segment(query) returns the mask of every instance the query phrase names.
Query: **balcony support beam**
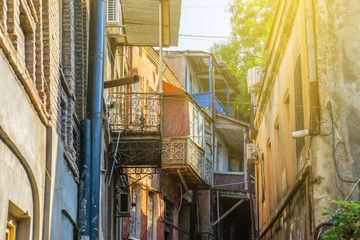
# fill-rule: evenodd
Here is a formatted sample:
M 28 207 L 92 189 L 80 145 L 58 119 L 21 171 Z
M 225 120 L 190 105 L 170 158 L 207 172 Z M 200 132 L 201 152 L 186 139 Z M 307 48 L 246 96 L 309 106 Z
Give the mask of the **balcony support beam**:
M 212 226 L 214 227 L 217 224 L 224 218 L 234 210 L 240 205 L 241 205 L 244 200 L 245 199 L 242 199 L 238 202 L 226 212 L 219 218 L 214 222 Z
M 177 170 L 177 174 L 178 174 L 183 185 L 186 192 L 181 196 L 181 200 L 182 199 L 188 195 L 189 195 L 189 190 L 187 185 L 182 175 L 180 170 L 178 168 Z
M 129 76 L 117 79 L 112 80 L 104 81 L 104 89 L 109 88 L 116 87 L 120 86 L 127 85 L 139 82 L 139 77 L 136 75 L 132 75 L 134 76 Z

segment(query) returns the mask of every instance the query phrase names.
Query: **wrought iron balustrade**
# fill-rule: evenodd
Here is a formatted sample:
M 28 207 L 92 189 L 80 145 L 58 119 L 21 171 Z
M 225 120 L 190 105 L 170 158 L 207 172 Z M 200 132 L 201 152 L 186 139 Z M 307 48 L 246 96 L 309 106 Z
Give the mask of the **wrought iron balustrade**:
M 160 132 L 161 112 L 161 94 L 157 93 L 136 93 L 134 92 L 128 93 L 110 92 L 108 96 L 108 101 L 112 102 L 112 106 L 110 110 L 109 119 L 112 129 L 116 131 L 135 132 Z
M 212 162 L 205 158 L 204 150 L 199 146 L 190 138 L 186 137 L 187 138 L 167 138 L 163 140 L 162 147 L 162 164 L 169 166 L 173 165 L 176 166 L 190 166 L 193 171 L 208 185 L 212 185 L 213 177 L 213 169 Z

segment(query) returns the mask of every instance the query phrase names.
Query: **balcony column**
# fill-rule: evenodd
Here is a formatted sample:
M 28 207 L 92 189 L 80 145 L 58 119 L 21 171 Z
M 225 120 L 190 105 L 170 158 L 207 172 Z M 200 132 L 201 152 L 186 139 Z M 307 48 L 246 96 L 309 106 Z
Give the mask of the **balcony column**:
M 162 75 L 162 55 L 163 39 L 162 32 L 162 0 L 159 0 L 159 93 L 161 93 L 163 92 Z
M 209 58 L 209 92 L 212 92 L 212 66 L 211 55 Z
M 163 90 L 163 74 L 162 65 L 163 61 L 162 59 L 163 55 L 162 51 L 163 43 L 163 36 L 162 31 L 163 26 L 162 9 L 162 0 L 159 0 L 159 93 L 161 94 L 160 97 L 160 126 L 159 128 L 160 132 L 160 136 L 162 140 L 163 132 L 163 94 L 162 96 Z
M 229 95 L 229 87 L 227 83 L 226 84 L 226 89 L 227 103 L 227 112 L 229 116 L 230 114 L 230 110 Z
M 188 93 L 189 91 L 189 87 L 188 72 L 188 55 L 186 51 L 185 56 L 186 60 L 185 71 L 185 89 Z
M 216 129 L 216 114 L 215 95 L 215 80 L 214 69 L 211 64 L 211 56 L 210 54 L 209 63 L 209 67 L 210 77 L 209 75 L 211 86 L 210 84 L 211 88 L 210 90 L 212 95 L 212 118 L 213 122 L 212 131 L 212 149 L 213 147 L 212 165 L 213 171 L 214 169 L 214 165 L 216 161 L 216 156 L 215 152 L 216 148 L 215 144 L 216 142 L 216 133 L 215 135 Z M 214 177 L 213 179 L 212 186 L 214 185 Z

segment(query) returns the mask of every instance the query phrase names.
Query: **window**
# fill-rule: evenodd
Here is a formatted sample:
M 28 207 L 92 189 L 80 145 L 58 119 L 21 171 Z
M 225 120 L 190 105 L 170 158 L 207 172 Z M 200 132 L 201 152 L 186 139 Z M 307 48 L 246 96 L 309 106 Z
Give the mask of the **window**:
M 222 146 L 218 141 L 217 146 L 216 156 L 215 165 L 215 171 L 221 171 L 220 160 L 221 160 L 221 156 L 223 149 L 222 151 Z
M 205 146 L 205 158 L 210 161 L 214 160 L 212 158 L 213 147 L 212 142 L 213 141 L 212 136 L 212 123 L 208 120 L 205 117 L 204 120 L 204 128 L 203 143 Z
M 264 203 L 265 201 L 265 196 L 266 186 L 265 179 L 264 162 L 264 153 L 262 153 L 261 156 L 260 166 L 261 176 L 261 180 L 262 184 L 261 189 L 262 190 L 261 195 L 261 202 Z
M 205 148 L 204 133 L 204 128 L 205 128 L 204 124 L 206 121 L 201 111 L 193 104 L 189 102 L 189 119 L 190 135 L 191 139 L 203 148 Z
M 7 216 L 6 234 L 6 240 L 11 240 L 24 239 L 28 238 L 28 237 L 30 233 L 30 218 L 27 212 L 25 212 L 9 200 L 8 217 Z
M 14 226 L 12 220 L 11 222 L 7 222 L 6 236 L 5 240 L 14 240 L 15 238 L 15 224 Z
M 193 104 L 189 102 L 189 123 L 190 133 L 191 139 L 194 135 L 194 108 Z
M 140 238 L 140 216 L 141 196 L 141 189 L 136 186 L 135 185 L 132 189 L 132 198 L 131 202 L 130 219 L 130 235 L 131 237 Z
M 151 192 L 149 192 L 148 197 L 147 215 L 147 240 L 152 240 L 154 239 L 153 235 L 154 236 L 153 232 L 154 228 L 154 194 Z
M 165 198 L 165 204 L 166 206 L 164 216 L 165 220 L 165 224 L 164 228 L 165 232 L 165 240 L 169 240 L 173 238 L 172 231 L 173 227 L 172 226 L 173 220 L 173 216 L 174 206 L 172 202 Z
M 298 56 L 294 72 L 294 88 L 295 94 L 294 92 L 295 100 L 295 125 L 296 131 L 305 129 L 304 128 L 304 121 L 303 100 L 303 93 L 302 84 L 301 63 L 301 56 Z M 296 141 L 296 152 L 297 156 L 299 155 L 303 147 L 305 142 L 305 138 L 297 138 Z
M 35 25 L 35 21 L 33 17 L 30 13 L 30 9 L 27 3 L 20 1 L 20 4 L 17 4 L 13 1 L 9 1 L 6 5 L 8 7 L 7 11 L 6 20 L 8 35 L 13 44 L 13 45 L 17 52 L 20 62 L 16 64 L 23 67 L 26 67 L 33 81 L 35 81 L 35 37 L 34 33 Z M 5 17 L 5 15 L 2 16 Z

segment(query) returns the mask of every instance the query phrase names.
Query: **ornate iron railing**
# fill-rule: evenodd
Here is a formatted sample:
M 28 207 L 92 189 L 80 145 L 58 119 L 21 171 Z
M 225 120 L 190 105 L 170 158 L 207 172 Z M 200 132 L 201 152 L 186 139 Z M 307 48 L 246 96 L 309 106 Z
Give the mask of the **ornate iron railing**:
M 116 131 L 137 132 L 160 132 L 161 112 L 161 95 L 158 93 L 125 93 L 113 92 L 108 94 L 108 99 L 112 104 L 109 115 L 109 119 L 112 129 Z
M 211 186 L 213 181 L 213 169 L 212 162 L 206 158 L 203 149 L 196 144 L 191 138 L 187 137 L 185 138 L 167 138 L 163 140 L 162 147 L 162 164 L 167 165 L 189 165 L 193 171 L 197 173 L 199 177 L 201 177 L 205 183 Z

